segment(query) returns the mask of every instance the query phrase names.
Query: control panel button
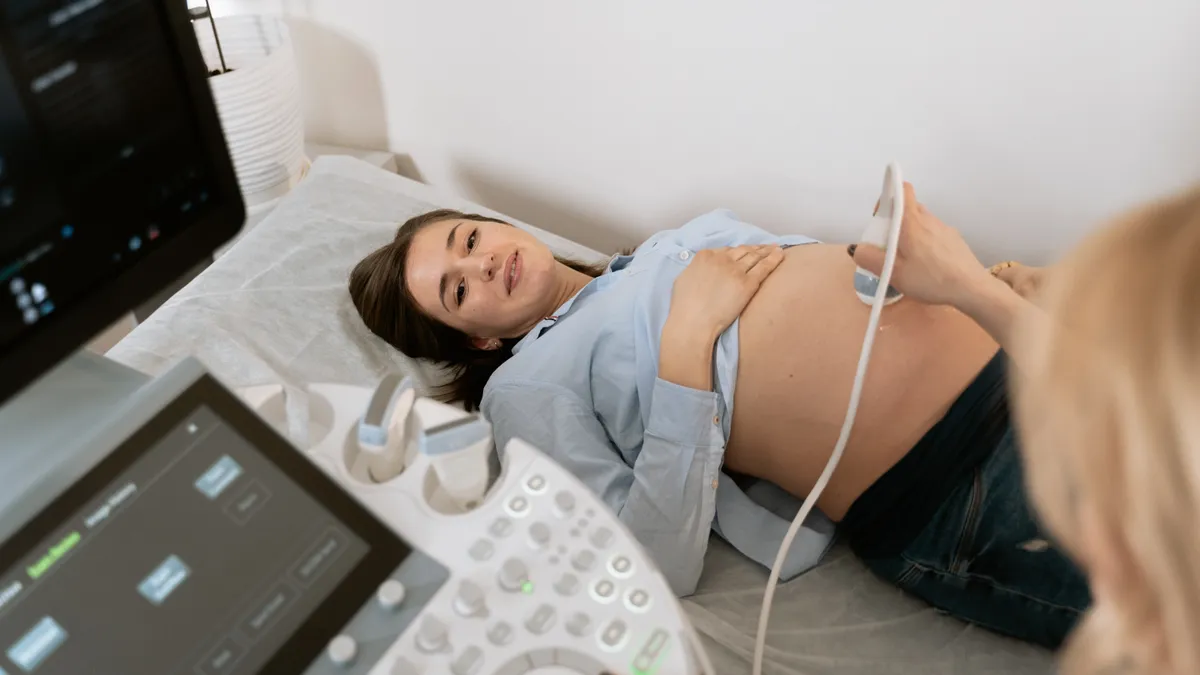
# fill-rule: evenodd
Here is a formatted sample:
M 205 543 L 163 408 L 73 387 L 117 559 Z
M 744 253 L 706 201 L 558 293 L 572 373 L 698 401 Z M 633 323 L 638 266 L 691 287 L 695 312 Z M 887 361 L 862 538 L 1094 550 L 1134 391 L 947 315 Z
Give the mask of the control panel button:
M 528 499 L 522 495 L 516 495 L 509 500 L 506 506 L 507 511 L 513 516 L 520 517 L 526 516 L 530 509 L 530 504 Z
M 581 572 L 586 572 L 591 570 L 595 564 L 595 554 L 589 550 L 580 550 L 573 557 L 571 563 L 574 568 Z
M 554 587 L 557 593 L 563 596 L 568 597 L 573 596 L 579 589 L 580 583 L 579 579 L 575 575 L 568 573 L 564 573 L 556 583 Z
M 614 619 L 605 626 L 598 636 L 598 641 L 601 648 L 607 651 L 618 651 L 622 650 L 629 639 L 628 628 L 625 622 L 620 619 Z
M 599 527 L 590 535 L 590 541 L 595 548 L 602 549 L 608 546 L 611 542 L 613 538 L 613 532 L 609 529 L 605 527 Z
M 484 590 L 477 584 L 469 580 L 464 580 L 460 585 L 458 593 L 455 598 L 453 604 L 455 611 L 463 617 L 477 616 L 485 611 L 486 607 Z
M 664 629 L 656 629 L 647 640 L 633 661 L 634 669 L 638 672 L 651 672 L 668 643 L 669 635 Z
M 614 576 L 622 579 L 627 578 L 633 574 L 633 563 L 627 556 L 619 554 L 611 558 L 608 564 L 609 572 Z
M 525 563 L 518 559 L 514 558 L 510 558 L 504 562 L 498 575 L 498 581 L 500 586 L 505 590 L 511 592 L 516 592 L 522 590 L 525 585 L 529 580 L 529 573 L 528 568 Z
M 564 518 L 568 517 L 574 512 L 576 505 L 576 501 L 575 497 L 572 493 L 565 491 L 558 491 L 554 497 L 555 509 L 555 513 L 559 516 Z
M 547 482 L 545 478 L 539 474 L 536 474 L 531 476 L 526 480 L 525 485 L 526 490 L 535 495 L 543 493 L 546 490 Z
M 434 653 L 443 651 L 449 646 L 448 631 L 447 627 L 444 623 L 432 616 L 426 616 L 415 638 L 416 645 L 419 650 L 426 653 Z
M 358 646 L 355 639 L 345 634 L 336 636 L 330 643 L 327 648 L 327 652 L 330 659 L 334 664 L 340 667 L 346 667 L 352 665 L 358 653 Z
M 643 613 L 649 610 L 651 603 L 651 597 L 648 592 L 642 589 L 632 589 L 625 595 L 625 603 L 627 608 L 634 612 Z
M 494 553 L 494 547 L 490 540 L 484 539 L 480 539 L 474 543 L 469 550 L 469 554 L 473 560 L 480 562 L 488 561 Z
M 493 537 L 502 538 L 506 537 L 513 532 L 513 524 L 510 519 L 503 517 L 497 517 L 488 528 Z
M 550 541 L 552 534 L 549 526 L 542 522 L 534 522 L 529 529 L 529 537 L 531 545 L 537 549 L 544 548 Z
M 483 662 L 483 651 L 477 647 L 472 646 L 465 649 L 451 665 L 451 670 L 454 675 L 475 675 L 479 672 Z
M 393 611 L 399 607 L 404 601 L 406 594 L 406 588 L 400 581 L 393 579 L 388 579 L 381 584 L 376 593 L 376 597 L 377 601 L 382 608 L 389 611 Z
M 556 617 L 556 612 L 553 606 L 547 604 L 543 604 L 537 608 L 534 612 L 527 620 L 525 625 L 528 630 L 536 635 L 541 635 L 546 633 L 553 627 Z
M 598 579 L 591 587 L 591 596 L 598 602 L 605 604 L 610 603 L 614 598 L 616 594 L 616 588 L 614 583 L 607 579 Z
M 568 632 L 574 636 L 581 637 L 587 633 L 591 625 L 591 619 L 587 614 L 580 612 L 576 612 L 570 616 L 566 622 L 565 626 Z
M 512 642 L 514 635 L 513 627 L 505 621 L 499 621 L 489 629 L 487 635 L 488 639 L 493 645 L 500 646 L 504 646 Z

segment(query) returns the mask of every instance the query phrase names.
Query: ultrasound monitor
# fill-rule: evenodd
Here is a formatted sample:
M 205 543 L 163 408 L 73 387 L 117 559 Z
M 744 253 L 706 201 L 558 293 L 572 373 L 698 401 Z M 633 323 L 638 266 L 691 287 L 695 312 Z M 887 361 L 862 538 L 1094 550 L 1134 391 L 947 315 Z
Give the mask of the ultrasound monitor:
M 0 0 L 0 404 L 86 342 L 95 334 L 181 276 L 235 234 L 244 220 L 244 209 L 209 88 L 207 73 L 183 0 Z

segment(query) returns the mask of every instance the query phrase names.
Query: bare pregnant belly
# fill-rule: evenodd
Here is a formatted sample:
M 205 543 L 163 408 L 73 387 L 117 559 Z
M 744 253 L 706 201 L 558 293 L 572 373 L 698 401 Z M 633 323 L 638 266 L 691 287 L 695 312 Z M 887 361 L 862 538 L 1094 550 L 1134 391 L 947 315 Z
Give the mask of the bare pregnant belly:
M 784 262 L 765 283 L 740 317 L 740 354 L 731 437 L 725 457 L 728 469 L 772 481 L 800 498 L 809 494 L 839 438 L 870 310 L 851 289 L 854 265 L 841 245 L 808 245 L 786 250 Z M 934 307 L 904 299 L 883 310 L 854 429 L 842 461 L 817 506 L 834 520 L 840 520 L 858 497 L 901 458 L 936 423 L 998 349 L 997 344 L 969 318 L 949 307 Z

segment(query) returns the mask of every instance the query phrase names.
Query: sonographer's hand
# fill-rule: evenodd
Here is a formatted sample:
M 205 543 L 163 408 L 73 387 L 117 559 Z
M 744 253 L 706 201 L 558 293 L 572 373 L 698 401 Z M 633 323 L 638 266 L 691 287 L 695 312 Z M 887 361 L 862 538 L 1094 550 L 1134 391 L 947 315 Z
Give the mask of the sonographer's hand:
M 662 332 L 659 359 L 659 377 L 669 382 L 699 390 L 712 390 L 712 355 L 714 342 L 738 317 L 766 279 L 783 261 L 783 249 L 776 245 L 765 245 L 701 250 L 674 283 L 669 313 Z
M 905 208 L 891 285 L 906 296 L 930 304 L 945 304 L 957 306 L 969 299 L 976 290 L 994 280 L 958 232 L 944 223 L 920 204 L 910 183 L 905 183 Z M 859 266 L 878 275 L 882 271 L 885 251 L 869 244 L 860 244 L 851 248 L 851 255 Z

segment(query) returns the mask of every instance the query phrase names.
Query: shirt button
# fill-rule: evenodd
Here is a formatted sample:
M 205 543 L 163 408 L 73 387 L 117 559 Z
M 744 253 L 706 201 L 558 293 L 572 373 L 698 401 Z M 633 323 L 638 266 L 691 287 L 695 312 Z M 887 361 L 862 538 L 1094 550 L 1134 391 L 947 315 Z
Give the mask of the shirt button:
M 714 414 L 713 420 L 712 420 L 714 425 L 719 425 L 720 421 L 719 416 L 715 415 Z
M 714 490 L 718 488 L 718 479 L 714 478 L 712 482 L 712 487 Z
M 691 256 L 691 252 L 687 250 L 682 250 L 678 255 L 679 258 L 684 261 L 688 260 Z

